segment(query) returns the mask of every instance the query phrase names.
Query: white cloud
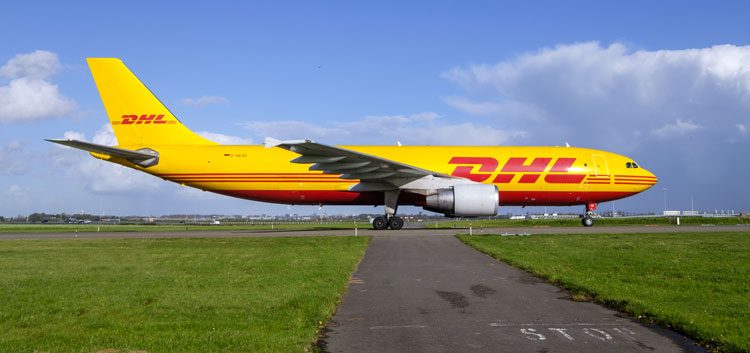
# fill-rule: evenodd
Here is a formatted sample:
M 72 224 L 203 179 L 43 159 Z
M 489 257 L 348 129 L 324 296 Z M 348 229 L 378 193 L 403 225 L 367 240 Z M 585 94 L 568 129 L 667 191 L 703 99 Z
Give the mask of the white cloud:
M 109 146 L 115 146 L 119 144 L 115 135 L 111 124 L 104 124 L 95 134 L 92 142 L 97 144 Z
M 499 129 L 488 125 L 478 125 L 470 122 L 458 123 L 447 122 L 433 111 L 409 115 L 368 116 L 357 120 L 344 122 L 331 122 L 315 124 L 301 121 L 249 122 L 244 125 L 259 137 L 268 136 L 283 139 L 312 139 L 329 144 L 377 144 L 401 142 L 410 145 L 498 145 L 525 138 L 527 134 L 523 131 L 514 129 L 510 130 Z
M 747 126 L 749 125 L 741 124 L 737 124 L 736 126 L 739 132 L 743 134 L 747 133 L 750 128 Z
M 657 129 L 651 130 L 651 134 L 664 138 L 676 136 L 681 136 L 693 131 L 695 131 L 703 128 L 703 126 L 697 125 L 690 121 L 685 121 L 678 119 L 673 123 L 667 124 Z
M 161 187 L 162 181 L 149 175 L 123 166 L 95 159 L 89 155 L 84 153 L 85 160 L 78 163 L 76 172 L 82 176 L 90 190 L 94 192 L 103 193 L 133 192 L 138 193 L 145 191 L 153 191 Z
M 0 146 L 0 174 L 14 175 L 18 175 L 26 173 L 28 169 L 27 161 L 30 157 L 23 147 L 23 145 L 19 142 L 11 142 L 3 146 Z
M 468 98 L 450 96 L 443 99 L 446 103 L 458 109 L 474 115 L 483 116 L 500 114 L 504 112 L 505 110 L 501 104 L 490 102 L 478 102 L 467 99 Z
M 447 103 L 470 114 L 480 116 L 492 115 L 501 118 L 514 115 L 500 108 L 507 105 L 522 107 L 539 120 L 525 119 L 517 123 L 521 128 L 532 132 L 530 137 L 538 143 L 550 143 L 563 136 L 610 147 L 628 148 L 632 143 L 632 137 L 621 132 L 635 130 L 654 131 L 685 117 L 690 117 L 690 124 L 706 127 L 704 133 L 717 133 L 720 128 L 726 133 L 730 121 L 750 113 L 750 46 L 722 45 L 699 49 L 647 51 L 633 51 L 619 42 L 603 48 L 598 42 L 588 42 L 547 48 L 494 64 L 473 65 L 451 69 L 442 76 L 465 88 L 467 97 L 446 98 Z
M 186 98 L 182 99 L 182 103 L 186 105 L 198 107 L 204 107 L 208 105 L 226 104 L 230 102 L 227 98 L 219 96 L 203 96 L 196 98 Z
M 86 141 L 86 138 L 84 133 L 73 131 L 66 131 L 63 135 L 65 139 L 73 140 Z
M 25 78 L 12 79 L 7 86 L 0 86 L 0 123 L 4 123 L 20 121 L 30 121 L 63 116 L 73 111 L 76 105 L 73 101 L 65 97 L 60 94 L 57 86 L 45 80 Z
M 60 70 L 60 64 L 56 54 L 45 51 L 37 51 L 27 54 L 20 54 L 9 60 L 4 66 L 0 67 L 0 76 L 11 79 L 6 86 L 0 86 L 0 123 L 6 123 L 20 121 L 30 121 L 63 116 L 73 111 L 76 106 L 75 102 L 63 96 L 59 91 L 58 86 L 50 82 L 50 78 Z
M 235 136 L 216 133 L 205 131 L 198 131 L 197 134 L 205 138 L 217 143 L 225 145 L 248 145 L 253 144 L 252 139 Z
M 443 98 L 443 101 L 449 105 L 459 110 L 476 116 L 493 117 L 501 119 L 508 118 L 537 121 L 545 119 L 545 113 L 534 106 L 515 101 L 506 101 L 501 103 L 489 101 L 476 101 L 468 99 L 464 97 L 449 96 Z
M 61 66 L 56 54 L 48 51 L 37 50 L 31 53 L 25 54 L 18 54 L 7 62 L 4 66 L 0 67 L 0 76 L 11 78 L 11 79 L 25 77 L 29 78 L 42 79 L 48 78 L 59 72 Z

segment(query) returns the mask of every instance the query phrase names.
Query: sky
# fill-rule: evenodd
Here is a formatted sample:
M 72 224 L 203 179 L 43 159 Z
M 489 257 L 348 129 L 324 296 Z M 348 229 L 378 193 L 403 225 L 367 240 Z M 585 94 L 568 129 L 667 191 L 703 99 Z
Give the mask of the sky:
M 183 187 L 92 158 L 85 153 L 45 143 L 44 138 L 77 138 L 112 145 L 117 144 L 85 61 L 85 57 L 120 57 L 188 127 L 219 143 L 259 144 L 265 136 L 287 139 L 310 138 L 326 144 L 489 145 L 565 145 L 594 148 L 627 155 L 659 177 L 659 184 L 644 193 L 599 207 L 644 212 L 675 208 L 707 210 L 750 210 L 750 46 L 748 42 L 750 2 L 629 1 L 616 4 L 598 1 L 547 2 L 455 1 L 414 2 L 174 1 L 85 2 L 21 1 L 4 4 L 0 17 L 4 33 L 0 54 L 0 201 L 0 216 L 16 216 L 34 212 L 132 215 L 189 214 L 380 213 L 371 207 L 323 207 L 274 205 L 230 198 Z M 525 212 L 514 207 L 500 211 Z M 559 210 L 579 212 L 578 207 Z

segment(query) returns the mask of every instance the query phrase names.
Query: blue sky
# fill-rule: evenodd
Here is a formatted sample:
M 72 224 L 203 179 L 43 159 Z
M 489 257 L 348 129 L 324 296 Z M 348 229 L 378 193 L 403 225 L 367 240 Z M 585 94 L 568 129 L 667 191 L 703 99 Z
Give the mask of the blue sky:
M 749 4 L 741 3 L 629 2 L 617 5 L 604 2 L 324 2 L 72 2 L 28 2 L 4 3 L 0 18 L 5 34 L 0 56 L 0 104 L 12 94 L 24 94 L 33 110 L 7 105 L 0 108 L 0 197 L 0 215 L 11 216 L 35 211 L 133 214 L 198 213 L 312 213 L 318 208 L 267 205 L 182 189 L 157 179 L 113 169 L 82 154 L 49 145 L 41 139 L 81 135 L 90 140 L 109 141 L 104 111 L 85 63 L 85 57 L 120 57 L 191 128 L 218 139 L 259 143 L 264 136 L 317 139 L 321 142 L 351 144 L 464 144 L 572 145 L 604 149 L 633 157 L 660 177 L 660 184 L 644 194 L 615 203 L 618 210 L 662 210 L 665 186 L 670 209 L 689 209 L 691 193 L 698 209 L 749 209 L 750 192 L 746 180 L 750 142 L 750 49 L 747 41 Z M 22 68 L 34 61 L 48 64 L 40 75 Z M 330 208 L 326 212 L 371 212 L 371 208 Z

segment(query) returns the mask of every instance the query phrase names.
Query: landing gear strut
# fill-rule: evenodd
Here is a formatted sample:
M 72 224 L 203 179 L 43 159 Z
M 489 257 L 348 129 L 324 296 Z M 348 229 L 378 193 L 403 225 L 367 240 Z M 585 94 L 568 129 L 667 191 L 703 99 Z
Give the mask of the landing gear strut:
M 398 197 L 400 193 L 400 190 L 390 190 L 385 192 L 384 202 L 385 204 L 385 215 L 376 217 L 373 220 L 372 224 L 374 230 L 383 230 L 389 228 L 393 230 L 398 230 L 402 228 L 404 224 L 403 219 L 395 215 L 398 204 Z
M 585 213 L 582 217 L 582 225 L 585 227 L 589 227 L 593 226 L 594 222 L 593 215 L 593 211 L 597 209 L 597 204 L 594 202 L 589 202 L 585 207 Z

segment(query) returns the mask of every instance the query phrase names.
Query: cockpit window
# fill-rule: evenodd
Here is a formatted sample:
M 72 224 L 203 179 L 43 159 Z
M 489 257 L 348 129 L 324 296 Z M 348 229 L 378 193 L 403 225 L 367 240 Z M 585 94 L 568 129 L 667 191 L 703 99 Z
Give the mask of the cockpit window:
M 632 164 L 633 168 L 639 168 L 639 167 L 634 161 Z
M 626 168 L 628 168 L 628 169 L 632 168 L 632 164 L 631 162 L 627 162 L 626 164 Z

